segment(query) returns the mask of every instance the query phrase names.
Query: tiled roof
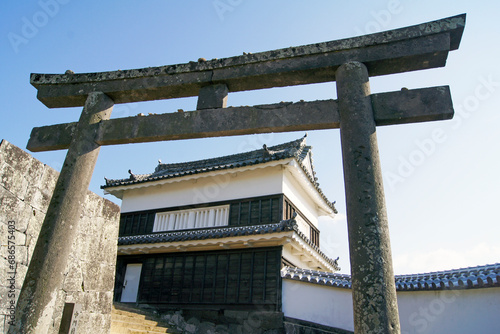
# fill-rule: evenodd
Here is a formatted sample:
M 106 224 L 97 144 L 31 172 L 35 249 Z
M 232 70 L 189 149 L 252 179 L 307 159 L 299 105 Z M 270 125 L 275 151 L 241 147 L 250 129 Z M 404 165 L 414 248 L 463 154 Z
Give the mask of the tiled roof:
M 319 187 L 312 165 L 312 160 L 310 170 L 305 166 L 304 161 L 310 152 L 312 147 L 306 145 L 306 136 L 297 140 L 270 147 L 264 145 L 262 149 L 215 158 L 188 162 L 167 164 L 159 163 L 154 172 L 149 174 L 134 174 L 129 170 L 130 177 L 123 179 L 106 179 L 106 184 L 100 187 L 103 189 L 120 186 L 125 186 L 135 184 L 162 180 L 226 169 L 232 169 L 241 167 L 254 165 L 291 158 L 295 158 L 298 163 L 327 205 L 336 213 L 337 213 L 333 203 L 328 200 Z
M 282 278 L 284 278 L 318 284 L 344 288 L 351 288 L 351 280 L 350 275 L 345 274 L 331 273 L 313 270 L 291 267 L 282 267 L 281 274 Z
M 297 223 L 293 218 L 289 220 L 284 220 L 278 223 L 246 226 L 225 227 L 179 231 L 165 232 L 143 235 L 120 237 L 118 239 L 118 246 L 125 245 L 147 244 L 162 243 L 196 240 L 213 239 L 242 236 L 285 232 L 290 231 L 294 231 L 328 263 L 337 270 L 340 270 L 337 261 L 339 259 L 334 260 L 328 257 L 301 232 L 299 231 Z
M 145 235 L 141 235 L 121 237 L 118 238 L 118 245 L 144 244 L 174 242 L 192 240 L 214 239 L 232 237 L 283 232 L 294 230 L 295 224 L 290 220 L 286 220 L 279 223 L 258 225 L 245 226 L 223 227 L 182 231 L 163 232 Z
M 437 290 L 467 288 L 500 287 L 500 262 L 492 265 L 488 265 L 421 274 L 409 275 L 399 275 L 395 276 L 396 288 L 399 291 L 431 290 Z M 325 285 L 351 289 L 351 276 L 346 274 L 329 273 L 325 272 L 289 267 L 284 267 L 281 272 L 281 276 L 284 278 Z

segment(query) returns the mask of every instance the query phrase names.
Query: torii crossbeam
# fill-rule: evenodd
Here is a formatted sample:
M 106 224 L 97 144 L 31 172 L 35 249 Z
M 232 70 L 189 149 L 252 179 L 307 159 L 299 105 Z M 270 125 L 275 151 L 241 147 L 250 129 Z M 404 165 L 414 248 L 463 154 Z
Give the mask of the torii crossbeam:
M 21 292 L 16 318 L 20 320 L 17 333 L 42 333 L 52 318 L 48 306 L 60 285 L 78 222 L 80 205 L 90 182 L 100 146 L 105 145 L 272 132 L 340 128 L 345 180 L 354 309 L 355 333 L 399 333 L 400 329 L 384 196 L 376 136 L 375 126 L 449 119 L 454 115 L 450 92 L 447 86 L 377 94 L 370 94 L 369 77 L 444 66 L 449 52 L 458 48 L 465 25 L 465 14 L 414 26 L 347 39 L 221 59 L 133 70 L 80 74 L 31 74 L 31 82 L 38 90 L 38 99 L 50 108 L 85 106 L 79 122 L 34 128 L 27 147 L 32 151 L 69 149 Z M 229 92 L 325 82 L 337 81 L 338 100 L 273 104 L 261 106 L 226 108 L 226 100 Z M 175 98 L 199 95 L 197 110 L 189 112 L 109 119 L 113 104 Z

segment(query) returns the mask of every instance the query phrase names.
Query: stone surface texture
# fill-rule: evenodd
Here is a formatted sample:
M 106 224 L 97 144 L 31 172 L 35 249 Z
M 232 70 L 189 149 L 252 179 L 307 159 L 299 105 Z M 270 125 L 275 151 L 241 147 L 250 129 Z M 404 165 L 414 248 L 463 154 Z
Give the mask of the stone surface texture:
M 347 216 L 352 283 L 354 318 L 355 333 L 400 333 L 399 321 L 387 216 L 375 124 L 370 94 L 368 72 L 364 64 L 357 62 L 348 62 L 340 67 L 337 73 L 337 88 L 341 121 L 341 136 Z
M 21 290 L 16 309 L 16 329 L 10 329 L 8 333 L 15 333 L 22 328 L 24 333 L 37 333 L 49 331 L 53 324 L 53 317 L 61 313 L 64 305 L 57 297 L 58 292 L 64 281 L 64 271 L 68 264 L 73 244 L 77 239 L 77 232 L 79 228 L 81 212 L 87 196 L 87 192 L 100 149 L 99 145 L 95 141 L 95 133 L 91 126 L 105 119 L 109 119 L 114 104 L 110 98 L 102 93 L 96 92 L 89 95 L 80 117 L 75 133 L 53 192 L 27 272 L 25 281 Z
M 15 228 L 15 257 L 16 267 L 14 300 L 17 301 L 27 270 L 59 173 L 35 159 L 19 148 L 4 140 L 0 143 L 0 227 L 1 231 L 0 282 L 0 333 L 7 332 L 9 317 L 8 307 L 11 300 L 8 295 L 10 288 L 7 274 L 9 267 L 7 247 L 8 243 L 8 222 L 13 220 Z M 64 278 L 62 288 L 56 297 L 64 302 L 82 304 L 82 312 L 79 318 L 78 333 L 108 333 L 111 320 L 110 316 L 113 293 L 119 217 L 119 207 L 89 191 L 82 205 L 83 209 L 75 243 L 71 244 L 70 263 L 63 272 Z M 54 323 L 59 324 L 61 312 L 54 312 L 55 316 Z M 58 333 L 57 328 L 51 328 L 49 333 Z
M 31 74 L 31 84 L 38 89 L 38 98 L 49 108 L 83 106 L 87 95 L 92 92 L 103 91 L 117 103 L 122 103 L 197 96 L 201 87 L 216 84 L 225 84 L 231 92 L 314 83 L 335 81 L 335 70 L 347 60 L 355 60 L 366 64 L 371 76 L 389 74 L 444 66 L 449 52 L 458 48 L 465 25 L 465 14 L 417 25 L 373 34 L 326 42 L 263 52 L 253 53 L 227 58 L 156 67 L 95 73 L 70 74 Z
M 198 95 L 197 110 L 204 109 L 219 108 L 223 108 L 227 107 L 228 89 L 227 85 L 223 84 L 218 84 L 214 85 L 205 86 L 201 88 Z
M 96 125 L 97 136 L 96 141 L 100 146 L 130 143 L 226 136 L 274 132 L 302 131 L 340 128 L 340 119 L 337 100 L 283 102 L 275 104 L 207 109 L 145 116 L 138 116 L 106 120 Z M 406 90 L 385 93 L 371 94 L 376 126 L 451 119 L 453 116 L 453 108 L 449 86 L 442 86 L 429 88 Z M 27 148 L 33 152 L 64 149 L 68 148 L 73 137 L 77 122 L 67 123 L 33 128 Z

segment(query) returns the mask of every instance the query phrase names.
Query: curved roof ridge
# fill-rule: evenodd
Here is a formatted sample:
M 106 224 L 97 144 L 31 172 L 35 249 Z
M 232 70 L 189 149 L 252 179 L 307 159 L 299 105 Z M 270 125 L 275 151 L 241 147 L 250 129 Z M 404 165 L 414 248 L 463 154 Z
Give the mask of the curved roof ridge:
M 129 169 L 130 177 L 121 179 L 109 179 L 105 178 L 106 184 L 100 187 L 105 188 L 154 181 L 161 179 L 177 177 L 223 169 L 234 168 L 263 163 L 274 160 L 279 160 L 294 157 L 300 162 L 307 156 L 307 152 L 311 150 L 311 146 L 306 146 L 307 133 L 305 136 L 296 140 L 268 147 L 265 145 L 261 149 L 213 158 L 198 160 L 187 162 L 163 164 L 160 162 L 152 173 L 144 174 L 133 174 Z
M 312 161 L 312 147 L 306 144 L 307 133 L 302 137 L 292 141 L 268 147 L 263 144 L 263 148 L 251 151 L 218 157 L 187 162 L 163 164 L 159 162 L 154 172 L 147 174 L 134 174 L 129 170 L 130 177 L 122 179 L 109 179 L 105 178 L 106 184 L 101 187 L 102 189 L 156 181 L 174 178 L 220 170 L 230 169 L 254 165 L 291 158 L 295 158 L 299 165 L 326 205 L 336 214 L 335 202 L 329 201 L 319 186 L 316 178 Z M 304 161 L 308 156 L 311 157 L 309 162 L 310 168 L 307 168 Z

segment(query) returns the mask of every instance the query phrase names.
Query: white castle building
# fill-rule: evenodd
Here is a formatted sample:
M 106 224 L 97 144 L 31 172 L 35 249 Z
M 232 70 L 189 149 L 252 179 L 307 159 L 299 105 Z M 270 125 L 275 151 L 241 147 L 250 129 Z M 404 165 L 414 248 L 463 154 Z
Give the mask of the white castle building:
M 353 331 L 352 301 L 350 276 L 339 274 L 339 265 L 320 250 L 318 220 L 320 216 L 334 217 L 336 210 L 320 189 L 314 172 L 311 148 L 304 137 L 294 141 L 249 152 L 204 160 L 170 164 L 159 163 L 153 173 L 142 175 L 132 174 L 124 179 L 105 180 L 104 191 L 122 199 L 115 291 L 115 302 L 152 305 L 160 310 L 189 309 L 220 311 L 231 310 L 240 311 L 265 310 L 281 314 L 285 324 L 322 333 L 347 333 Z M 395 276 L 402 333 L 498 333 L 500 329 L 500 264 L 424 274 Z

